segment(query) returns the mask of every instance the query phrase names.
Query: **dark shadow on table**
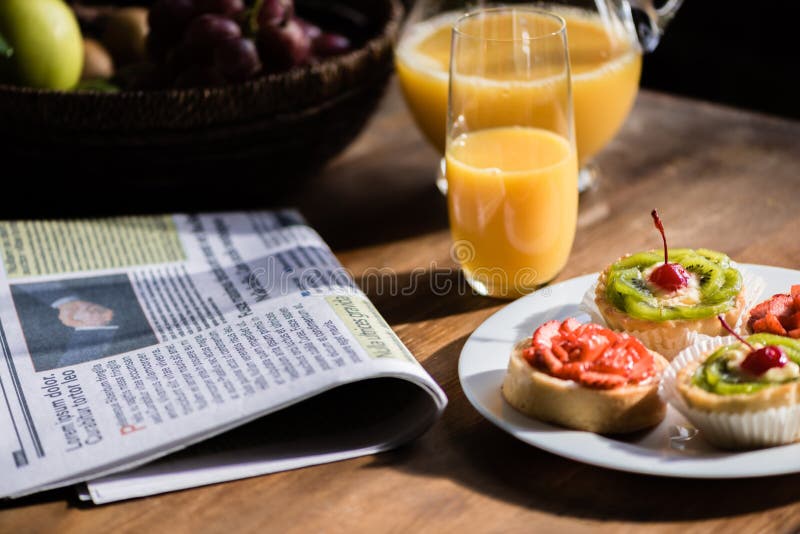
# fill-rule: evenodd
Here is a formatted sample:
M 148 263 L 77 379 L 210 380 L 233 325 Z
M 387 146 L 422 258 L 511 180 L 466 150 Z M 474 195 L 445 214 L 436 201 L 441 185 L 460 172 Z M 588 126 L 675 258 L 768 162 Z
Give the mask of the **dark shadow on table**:
M 90 503 L 85 503 L 80 501 L 75 490 L 74 486 L 70 486 L 34 494 L 16 499 L 12 499 L 0 500 L 0 511 L 15 508 L 21 508 L 56 502 L 64 502 L 64 507 L 71 508 L 86 508 L 92 506 Z M 0 525 L 0 532 L 2 528 Z
M 434 183 L 439 156 L 416 135 L 384 139 L 379 133 L 392 130 L 387 128 L 378 130 L 368 129 L 360 142 L 355 144 L 353 150 L 332 164 L 289 197 L 289 204 L 298 206 L 308 220 L 334 249 L 348 249 L 388 242 L 448 228 L 446 200 Z M 386 117 L 378 116 L 375 121 L 386 121 Z M 369 144 L 369 150 L 361 149 L 362 144 Z
M 273 181 L 263 180 L 204 177 L 156 180 L 152 178 L 133 181 L 113 177 L 109 182 L 81 179 L 79 187 L 53 180 L 21 180 L 13 187 L 16 201 L 5 207 L 3 219 L 41 219 L 213 211 L 256 210 L 290 206 L 299 208 L 309 222 L 333 248 L 338 249 L 366 246 L 419 235 L 448 227 L 445 200 L 431 179 L 425 183 L 410 183 L 395 187 L 390 184 L 376 185 L 377 174 L 362 173 L 357 162 L 347 162 L 347 168 L 360 175 L 346 189 L 327 173 L 286 191 Z
M 441 420 L 423 437 L 404 448 L 377 456 L 371 466 L 389 466 L 418 475 L 449 478 L 474 491 L 521 506 L 553 514 L 590 519 L 624 520 L 645 522 L 686 521 L 746 514 L 780 507 L 800 500 L 800 474 L 740 480 L 693 480 L 665 478 L 625 473 L 574 462 L 537 449 L 513 438 L 479 415 L 466 399 L 457 378 L 458 357 L 466 340 L 465 336 L 442 348 L 424 362 L 424 366 L 446 391 L 450 403 Z
M 355 278 L 356 283 L 367 295 L 389 324 L 394 325 L 434 319 L 503 305 L 507 302 L 499 299 L 479 296 L 467 283 L 460 269 L 432 265 L 427 268 L 421 267 L 417 270 L 403 273 L 396 273 L 390 269 L 369 269 Z

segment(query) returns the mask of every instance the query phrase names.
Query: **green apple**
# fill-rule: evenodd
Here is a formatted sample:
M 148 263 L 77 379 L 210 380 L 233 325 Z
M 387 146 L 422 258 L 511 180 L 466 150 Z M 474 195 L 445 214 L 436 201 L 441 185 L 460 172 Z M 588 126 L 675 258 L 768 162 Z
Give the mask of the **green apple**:
M 63 0 L 0 0 L 0 83 L 9 83 L 46 89 L 71 90 L 79 81 L 83 64 L 83 40 L 75 15 Z

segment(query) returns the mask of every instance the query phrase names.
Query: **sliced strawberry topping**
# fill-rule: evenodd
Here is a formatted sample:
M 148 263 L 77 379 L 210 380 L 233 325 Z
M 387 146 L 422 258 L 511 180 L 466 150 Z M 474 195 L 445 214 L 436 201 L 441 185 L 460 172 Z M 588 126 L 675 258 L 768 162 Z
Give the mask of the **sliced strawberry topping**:
M 788 331 L 795 329 L 800 328 L 800 311 L 788 316 L 780 318 L 780 321 L 783 327 Z
M 578 329 L 582 324 L 574 318 L 568 318 L 561 324 L 560 329 L 563 332 L 573 332 Z
M 563 364 L 553 353 L 550 349 L 544 348 L 545 349 L 536 352 L 537 358 L 536 362 L 542 364 L 546 368 L 554 373 L 558 373 L 562 371 Z
M 611 375 L 603 373 L 590 371 L 586 371 L 581 375 L 580 380 L 581 384 L 590 387 L 600 389 L 613 389 L 627 385 L 627 379 L 621 376 Z
M 533 346 L 523 349 L 522 355 L 529 364 L 534 365 L 536 360 L 536 351 Z
M 636 339 L 626 334 L 619 334 L 595 324 L 581 324 L 572 317 L 560 324 L 556 321 L 547 321 L 532 336 L 532 346 L 524 351 L 523 355 L 530 364 L 556 377 L 577 382 L 587 387 L 602 389 L 611 389 L 644 381 L 655 374 L 654 361 L 651 353 Z
M 747 325 L 750 330 L 755 333 L 769 333 L 786 336 L 792 331 L 800 329 L 800 285 L 793 285 L 790 294 L 777 294 L 754 307 L 750 312 Z
M 796 285 L 793 285 L 790 290 L 791 297 L 793 298 L 795 309 L 800 310 L 800 284 Z
M 561 377 L 578 382 L 580 382 L 582 376 L 586 371 L 586 364 L 583 362 L 571 362 L 563 365 L 560 375 Z
M 568 362 L 570 359 L 570 355 L 565 348 L 561 345 L 556 344 L 552 346 L 552 351 L 558 358 L 562 362 Z
M 766 317 L 767 315 L 784 316 L 790 315 L 795 311 L 794 306 L 794 300 L 792 296 L 784 294 L 776 294 L 769 299 L 759 304 L 752 309 L 750 313 L 750 318 L 748 322 L 751 325 L 755 320 Z
M 794 308 L 794 300 L 790 295 L 778 294 L 772 297 L 769 302 L 768 313 L 773 315 L 780 316 L 791 314 Z
M 760 318 L 764 317 L 769 311 L 770 299 L 759 304 L 752 308 L 751 312 L 751 316 L 754 316 Z
M 533 334 L 532 345 L 535 346 L 545 345 L 550 348 L 550 339 L 559 332 L 559 322 L 556 320 L 551 320 L 541 325 Z
M 778 317 L 772 314 L 768 314 L 764 319 L 766 324 L 766 330 L 770 333 L 781 335 L 786 335 L 787 332 L 781 323 Z

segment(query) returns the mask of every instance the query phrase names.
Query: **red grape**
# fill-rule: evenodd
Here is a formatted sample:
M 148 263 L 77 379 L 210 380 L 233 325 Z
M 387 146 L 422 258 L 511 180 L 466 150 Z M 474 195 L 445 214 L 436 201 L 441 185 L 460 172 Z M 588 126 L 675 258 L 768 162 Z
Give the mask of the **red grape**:
M 257 16 L 257 21 L 260 29 L 269 26 L 282 26 L 290 20 L 294 13 L 294 6 L 293 0 L 264 0 Z
M 310 58 L 311 48 L 311 41 L 299 25 L 293 20 L 289 20 L 284 27 L 276 27 L 272 26 L 262 27 L 258 35 L 258 47 L 264 67 L 266 72 L 280 72 L 295 66 L 306 64 Z
M 238 24 L 232 20 L 219 15 L 209 14 L 205 14 L 192 20 L 186 30 L 184 41 L 187 45 L 198 50 L 207 50 L 213 48 L 216 44 L 228 40 L 241 38 L 241 30 Z
M 207 13 L 218 14 L 228 17 L 235 17 L 244 11 L 245 7 L 243 0 L 196 0 L 197 6 L 197 12 L 203 14 Z
M 235 39 L 221 42 L 215 46 L 214 53 L 215 66 L 228 82 L 242 82 L 251 78 L 261 70 L 261 63 L 256 46 L 252 40 L 248 39 Z
M 310 22 L 299 17 L 295 17 L 294 19 L 312 41 L 321 35 L 322 31 L 320 27 Z
M 343 54 L 351 49 L 351 44 L 348 38 L 339 34 L 325 32 L 320 34 L 317 38 L 313 40 L 313 52 L 318 57 L 324 58 Z

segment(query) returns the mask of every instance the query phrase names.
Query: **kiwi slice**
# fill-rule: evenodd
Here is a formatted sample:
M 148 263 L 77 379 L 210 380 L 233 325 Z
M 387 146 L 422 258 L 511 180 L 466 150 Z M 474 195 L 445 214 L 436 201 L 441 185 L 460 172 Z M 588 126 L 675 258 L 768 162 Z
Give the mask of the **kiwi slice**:
M 702 248 L 695 251 L 695 253 L 721 266 L 726 267 L 730 264 L 730 258 L 726 254 L 711 250 Z
M 685 257 L 681 263 L 686 270 L 697 275 L 699 280 L 699 285 L 701 296 L 712 294 L 720 290 L 725 282 L 725 273 L 723 268 L 704 257 L 697 254 Z
M 703 373 L 702 377 L 707 385 L 713 388 L 722 380 L 726 370 L 726 364 L 723 358 L 716 358 L 715 360 L 709 361 L 702 367 Z
M 682 260 L 688 256 L 696 254 L 694 250 L 686 248 L 678 248 L 669 250 L 668 256 L 669 262 L 674 262 L 681 263 Z M 659 262 L 663 261 L 663 255 L 659 255 Z
M 721 395 L 746 394 L 753 393 L 762 389 L 770 385 L 769 383 L 759 382 L 750 382 L 734 383 L 721 381 L 714 386 L 712 391 Z
M 616 292 L 622 295 L 645 298 L 649 297 L 652 298 L 652 293 L 649 288 L 647 282 L 644 278 L 640 270 L 633 268 L 617 272 L 613 282 L 613 287 Z
M 627 296 L 624 300 L 626 313 L 634 317 L 651 321 L 662 321 L 677 318 L 675 312 L 675 308 L 663 306 L 659 305 L 655 298 L 652 302 L 645 301 L 632 296 Z
M 649 251 L 647 252 L 640 252 L 619 260 L 614 264 L 612 269 L 621 270 L 636 268 L 642 270 L 656 263 L 663 261 L 663 254 L 660 254 L 654 251 Z
M 686 319 L 691 320 L 707 318 L 727 312 L 731 306 L 730 302 L 723 302 L 715 304 L 699 304 L 691 306 L 682 306 L 678 308 L 675 308 L 675 314 L 671 319 Z
M 717 291 L 709 292 L 704 296 L 704 301 L 714 304 L 730 301 L 741 291 L 742 285 L 742 276 L 735 268 L 727 268 L 724 272 L 725 279 L 722 286 Z
M 731 346 L 720 348 L 713 352 L 695 372 L 692 378 L 693 384 L 709 391 L 713 392 L 716 385 L 723 381 L 735 381 L 735 377 L 729 374 L 727 370 L 727 360 L 723 357 Z

